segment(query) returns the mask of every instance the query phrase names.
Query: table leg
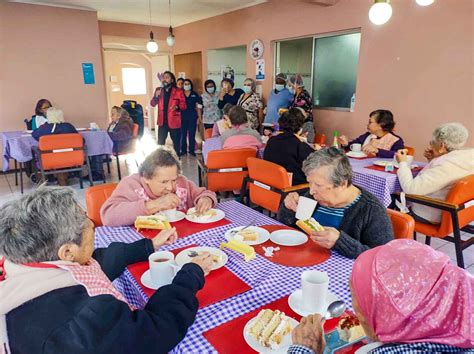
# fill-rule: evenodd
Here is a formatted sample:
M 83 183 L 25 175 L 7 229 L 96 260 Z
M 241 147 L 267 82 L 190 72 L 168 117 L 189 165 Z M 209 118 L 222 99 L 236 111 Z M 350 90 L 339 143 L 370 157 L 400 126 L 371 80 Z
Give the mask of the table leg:
M 15 158 L 14 162 L 15 168 L 15 185 L 18 186 L 18 176 L 17 171 L 18 173 L 17 168 L 17 161 Z
M 20 162 L 20 184 L 21 194 L 23 194 L 23 163 Z

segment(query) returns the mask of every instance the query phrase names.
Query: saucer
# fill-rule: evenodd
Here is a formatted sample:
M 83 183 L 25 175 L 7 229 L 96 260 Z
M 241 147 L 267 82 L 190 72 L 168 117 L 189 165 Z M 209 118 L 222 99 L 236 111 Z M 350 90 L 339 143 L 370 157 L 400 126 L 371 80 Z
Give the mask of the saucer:
M 361 151 L 362 152 L 358 152 L 350 151 L 345 154 L 349 157 L 358 158 L 363 158 L 368 156 L 363 152 Z
M 317 313 L 323 316 L 326 314 L 327 307 L 333 302 L 339 300 L 338 296 L 328 291 L 327 294 L 326 304 L 323 309 L 316 310 L 310 311 L 302 308 L 302 289 L 297 289 L 289 296 L 288 301 L 290 308 L 296 313 L 302 316 L 306 316 Z
M 274 231 L 270 234 L 270 239 L 273 243 L 284 246 L 296 246 L 301 245 L 307 242 L 309 238 L 305 234 L 296 230 L 282 229 Z
M 186 216 L 186 214 L 185 213 L 180 211 L 176 211 L 175 216 L 172 218 L 168 218 L 167 216 L 167 221 L 170 222 L 177 222 L 183 220 Z M 161 215 L 166 216 L 164 213 L 159 212 L 157 215 Z
M 153 284 L 151 277 L 151 275 L 150 270 L 147 270 L 141 277 L 140 281 L 145 287 L 156 290 L 158 287 L 157 285 Z

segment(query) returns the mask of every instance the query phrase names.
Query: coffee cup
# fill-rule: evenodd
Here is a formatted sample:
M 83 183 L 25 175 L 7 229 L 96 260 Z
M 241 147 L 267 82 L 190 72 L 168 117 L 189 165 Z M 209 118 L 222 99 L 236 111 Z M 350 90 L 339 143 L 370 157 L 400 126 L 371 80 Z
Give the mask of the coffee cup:
M 177 214 L 176 208 L 172 209 L 162 211 L 162 213 L 168 220 L 172 220 L 176 218 Z
M 311 198 L 300 196 L 298 202 L 298 204 L 295 217 L 299 220 L 306 220 L 310 218 L 313 214 L 315 208 L 317 204 L 317 201 Z
M 326 309 L 327 303 L 327 295 L 329 280 L 327 273 L 315 270 L 308 270 L 303 272 L 301 277 L 302 291 L 302 307 L 307 311 L 311 311 L 324 314 Z
M 174 261 L 174 257 L 173 253 L 166 251 L 159 251 L 152 253 L 149 257 L 150 277 L 153 284 L 158 288 L 165 285 L 171 284 L 171 283 L 179 268 Z
M 406 161 L 409 167 L 412 163 L 414 158 L 412 155 L 407 155 L 406 158 L 407 158 Z M 393 160 L 394 158 L 394 162 L 398 165 L 398 162 L 396 160 L 396 155 L 394 155 Z
M 362 150 L 362 145 L 358 143 L 355 143 L 350 145 L 350 150 L 354 152 L 361 152 Z

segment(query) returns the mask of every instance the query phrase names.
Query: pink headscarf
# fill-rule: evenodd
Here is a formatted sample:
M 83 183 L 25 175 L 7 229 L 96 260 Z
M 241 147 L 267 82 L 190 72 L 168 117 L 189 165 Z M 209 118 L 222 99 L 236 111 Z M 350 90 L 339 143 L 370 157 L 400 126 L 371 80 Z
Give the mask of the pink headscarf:
M 452 264 L 446 255 L 416 241 L 398 239 L 365 252 L 357 258 L 353 268 L 351 279 L 353 291 L 362 313 L 381 342 L 388 343 L 414 343 L 427 342 L 451 345 L 461 348 L 472 348 L 474 344 L 474 277 L 464 270 Z

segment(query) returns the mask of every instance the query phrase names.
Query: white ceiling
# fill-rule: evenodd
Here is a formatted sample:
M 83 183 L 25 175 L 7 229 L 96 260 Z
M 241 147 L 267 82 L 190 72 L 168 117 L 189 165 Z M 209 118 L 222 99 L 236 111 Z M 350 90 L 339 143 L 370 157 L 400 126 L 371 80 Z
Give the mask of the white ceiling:
M 152 14 L 152 24 L 158 26 L 169 26 L 169 9 L 168 4 L 169 0 L 37 0 L 11 0 L 11 2 L 17 2 L 51 6 L 63 7 L 97 11 L 99 20 L 144 24 L 150 24 L 149 11 L 149 1 L 151 2 Z M 267 2 L 267 0 L 171 0 L 171 20 L 172 26 L 177 26 L 215 16 L 229 12 Z

